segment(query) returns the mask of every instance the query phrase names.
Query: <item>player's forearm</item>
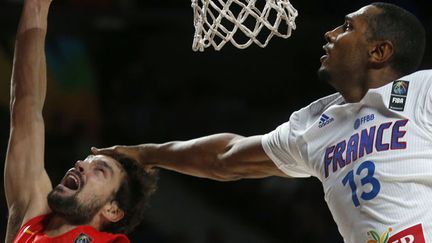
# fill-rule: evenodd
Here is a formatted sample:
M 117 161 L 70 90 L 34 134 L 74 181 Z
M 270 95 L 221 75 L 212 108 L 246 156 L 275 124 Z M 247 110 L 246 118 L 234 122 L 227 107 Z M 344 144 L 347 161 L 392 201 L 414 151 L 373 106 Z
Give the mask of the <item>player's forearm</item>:
M 270 176 L 285 176 L 270 160 L 265 153 L 261 145 L 261 136 L 244 137 L 233 134 L 217 134 L 209 136 L 182 142 L 171 142 L 159 145 L 155 144 L 148 144 L 140 145 L 141 155 L 139 160 L 145 165 L 154 166 L 179 172 L 185 174 L 222 181 L 228 181 L 249 178 L 262 178 Z
M 230 148 L 233 141 L 242 137 L 234 134 L 218 134 L 187 141 L 178 141 L 161 144 L 146 144 L 140 145 L 141 157 L 140 161 L 147 165 L 163 168 L 194 176 L 223 181 L 240 179 L 234 172 L 234 164 L 228 165 L 228 161 L 224 159 L 224 155 Z
M 145 144 L 133 146 L 122 146 L 120 145 L 102 149 L 92 148 L 93 154 L 102 154 L 115 157 L 115 156 L 126 157 L 136 160 L 146 167 L 157 167 L 175 171 L 185 174 L 222 181 L 227 181 L 248 178 L 262 178 L 272 176 L 279 176 L 286 177 L 286 175 L 276 167 L 266 154 L 261 144 L 261 136 L 242 137 L 234 134 L 224 133 L 222 134 L 217 134 L 186 141 L 178 141 L 161 144 Z
M 15 49 L 13 67 L 11 82 L 11 108 L 30 108 L 41 113 L 46 93 L 46 69 L 44 48 L 45 44 L 45 39 L 47 28 L 47 22 L 48 10 L 50 5 L 50 1 L 44 0 L 25 0 L 20 20 L 16 37 Z

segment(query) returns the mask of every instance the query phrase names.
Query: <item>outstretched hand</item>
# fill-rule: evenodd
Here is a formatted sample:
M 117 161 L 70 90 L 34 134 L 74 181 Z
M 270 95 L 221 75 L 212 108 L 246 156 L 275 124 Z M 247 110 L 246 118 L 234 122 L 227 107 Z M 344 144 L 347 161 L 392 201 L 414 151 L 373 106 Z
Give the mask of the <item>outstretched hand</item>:
M 93 147 L 91 148 L 91 152 L 96 155 L 116 156 L 125 157 L 136 161 L 142 164 L 143 163 L 142 159 L 140 146 L 131 146 L 115 145 L 115 146 L 104 148 L 99 148 Z
M 122 157 L 130 159 L 135 161 L 141 165 L 147 173 L 154 173 L 157 171 L 156 168 L 151 165 L 147 164 L 149 163 L 144 158 L 144 145 L 125 146 L 123 145 L 116 145 L 114 146 L 105 148 L 101 148 L 91 147 L 91 152 L 95 155 L 104 155 L 112 157 Z

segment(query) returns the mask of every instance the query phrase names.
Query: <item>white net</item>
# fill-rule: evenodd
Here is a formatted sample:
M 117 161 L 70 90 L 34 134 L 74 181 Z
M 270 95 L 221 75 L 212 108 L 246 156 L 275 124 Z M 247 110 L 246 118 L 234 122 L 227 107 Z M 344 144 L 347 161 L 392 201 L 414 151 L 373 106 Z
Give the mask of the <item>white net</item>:
M 290 37 L 292 30 L 296 28 L 295 19 L 298 14 L 297 10 L 292 6 L 288 0 L 192 0 L 192 6 L 194 13 L 194 21 L 195 33 L 192 48 L 195 51 L 202 51 L 209 46 L 213 46 L 215 50 L 220 50 L 227 42 L 231 42 L 234 46 L 240 49 L 244 49 L 254 43 L 261 47 L 265 47 L 274 35 L 284 38 Z

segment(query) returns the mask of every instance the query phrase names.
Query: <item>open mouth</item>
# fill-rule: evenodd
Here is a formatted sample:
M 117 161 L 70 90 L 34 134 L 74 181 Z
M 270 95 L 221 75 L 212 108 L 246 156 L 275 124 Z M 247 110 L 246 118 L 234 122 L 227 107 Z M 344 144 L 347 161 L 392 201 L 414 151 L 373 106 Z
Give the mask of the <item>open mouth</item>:
M 320 61 L 323 62 L 328 58 L 328 55 L 326 54 L 322 56 L 321 55 Z
M 328 58 L 329 54 L 329 49 L 328 45 L 324 45 L 323 48 L 323 49 L 325 52 L 326 53 L 322 56 L 321 57 L 320 59 L 321 63 L 323 62 Z
M 69 189 L 74 191 L 79 189 L 81 184 L 81 180 L 80 176 L 75 173 L 71 171 L 70 172 L 69 171 L 65 177 L 62 182 L 63 186 L 64 186 Z

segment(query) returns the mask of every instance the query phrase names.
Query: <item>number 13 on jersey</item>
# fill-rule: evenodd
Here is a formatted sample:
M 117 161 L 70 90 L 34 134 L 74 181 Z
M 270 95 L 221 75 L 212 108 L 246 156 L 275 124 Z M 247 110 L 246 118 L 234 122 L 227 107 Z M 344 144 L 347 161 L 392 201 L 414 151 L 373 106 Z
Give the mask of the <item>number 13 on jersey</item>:
M 351 190 L 353 203 L 357 208 L 360 204 L 359 198 L 366 201 L 371 200 L 377 196 L 380 191 L 381 186 L 379 180 L 374 177 L 375 169 L 375 164 L 371 161 L 364 161 L 355 171 L 353 170 L 349 171 L 343 179 L 341 183 L 345 186 L 349 186 Z M 356 183 L 355 178 L 360 176 L 360 190 Z M 365 186 L 369 185 L 370 190 L 365 190 Z M 366 174 L 361 172 L 366 171 Z

